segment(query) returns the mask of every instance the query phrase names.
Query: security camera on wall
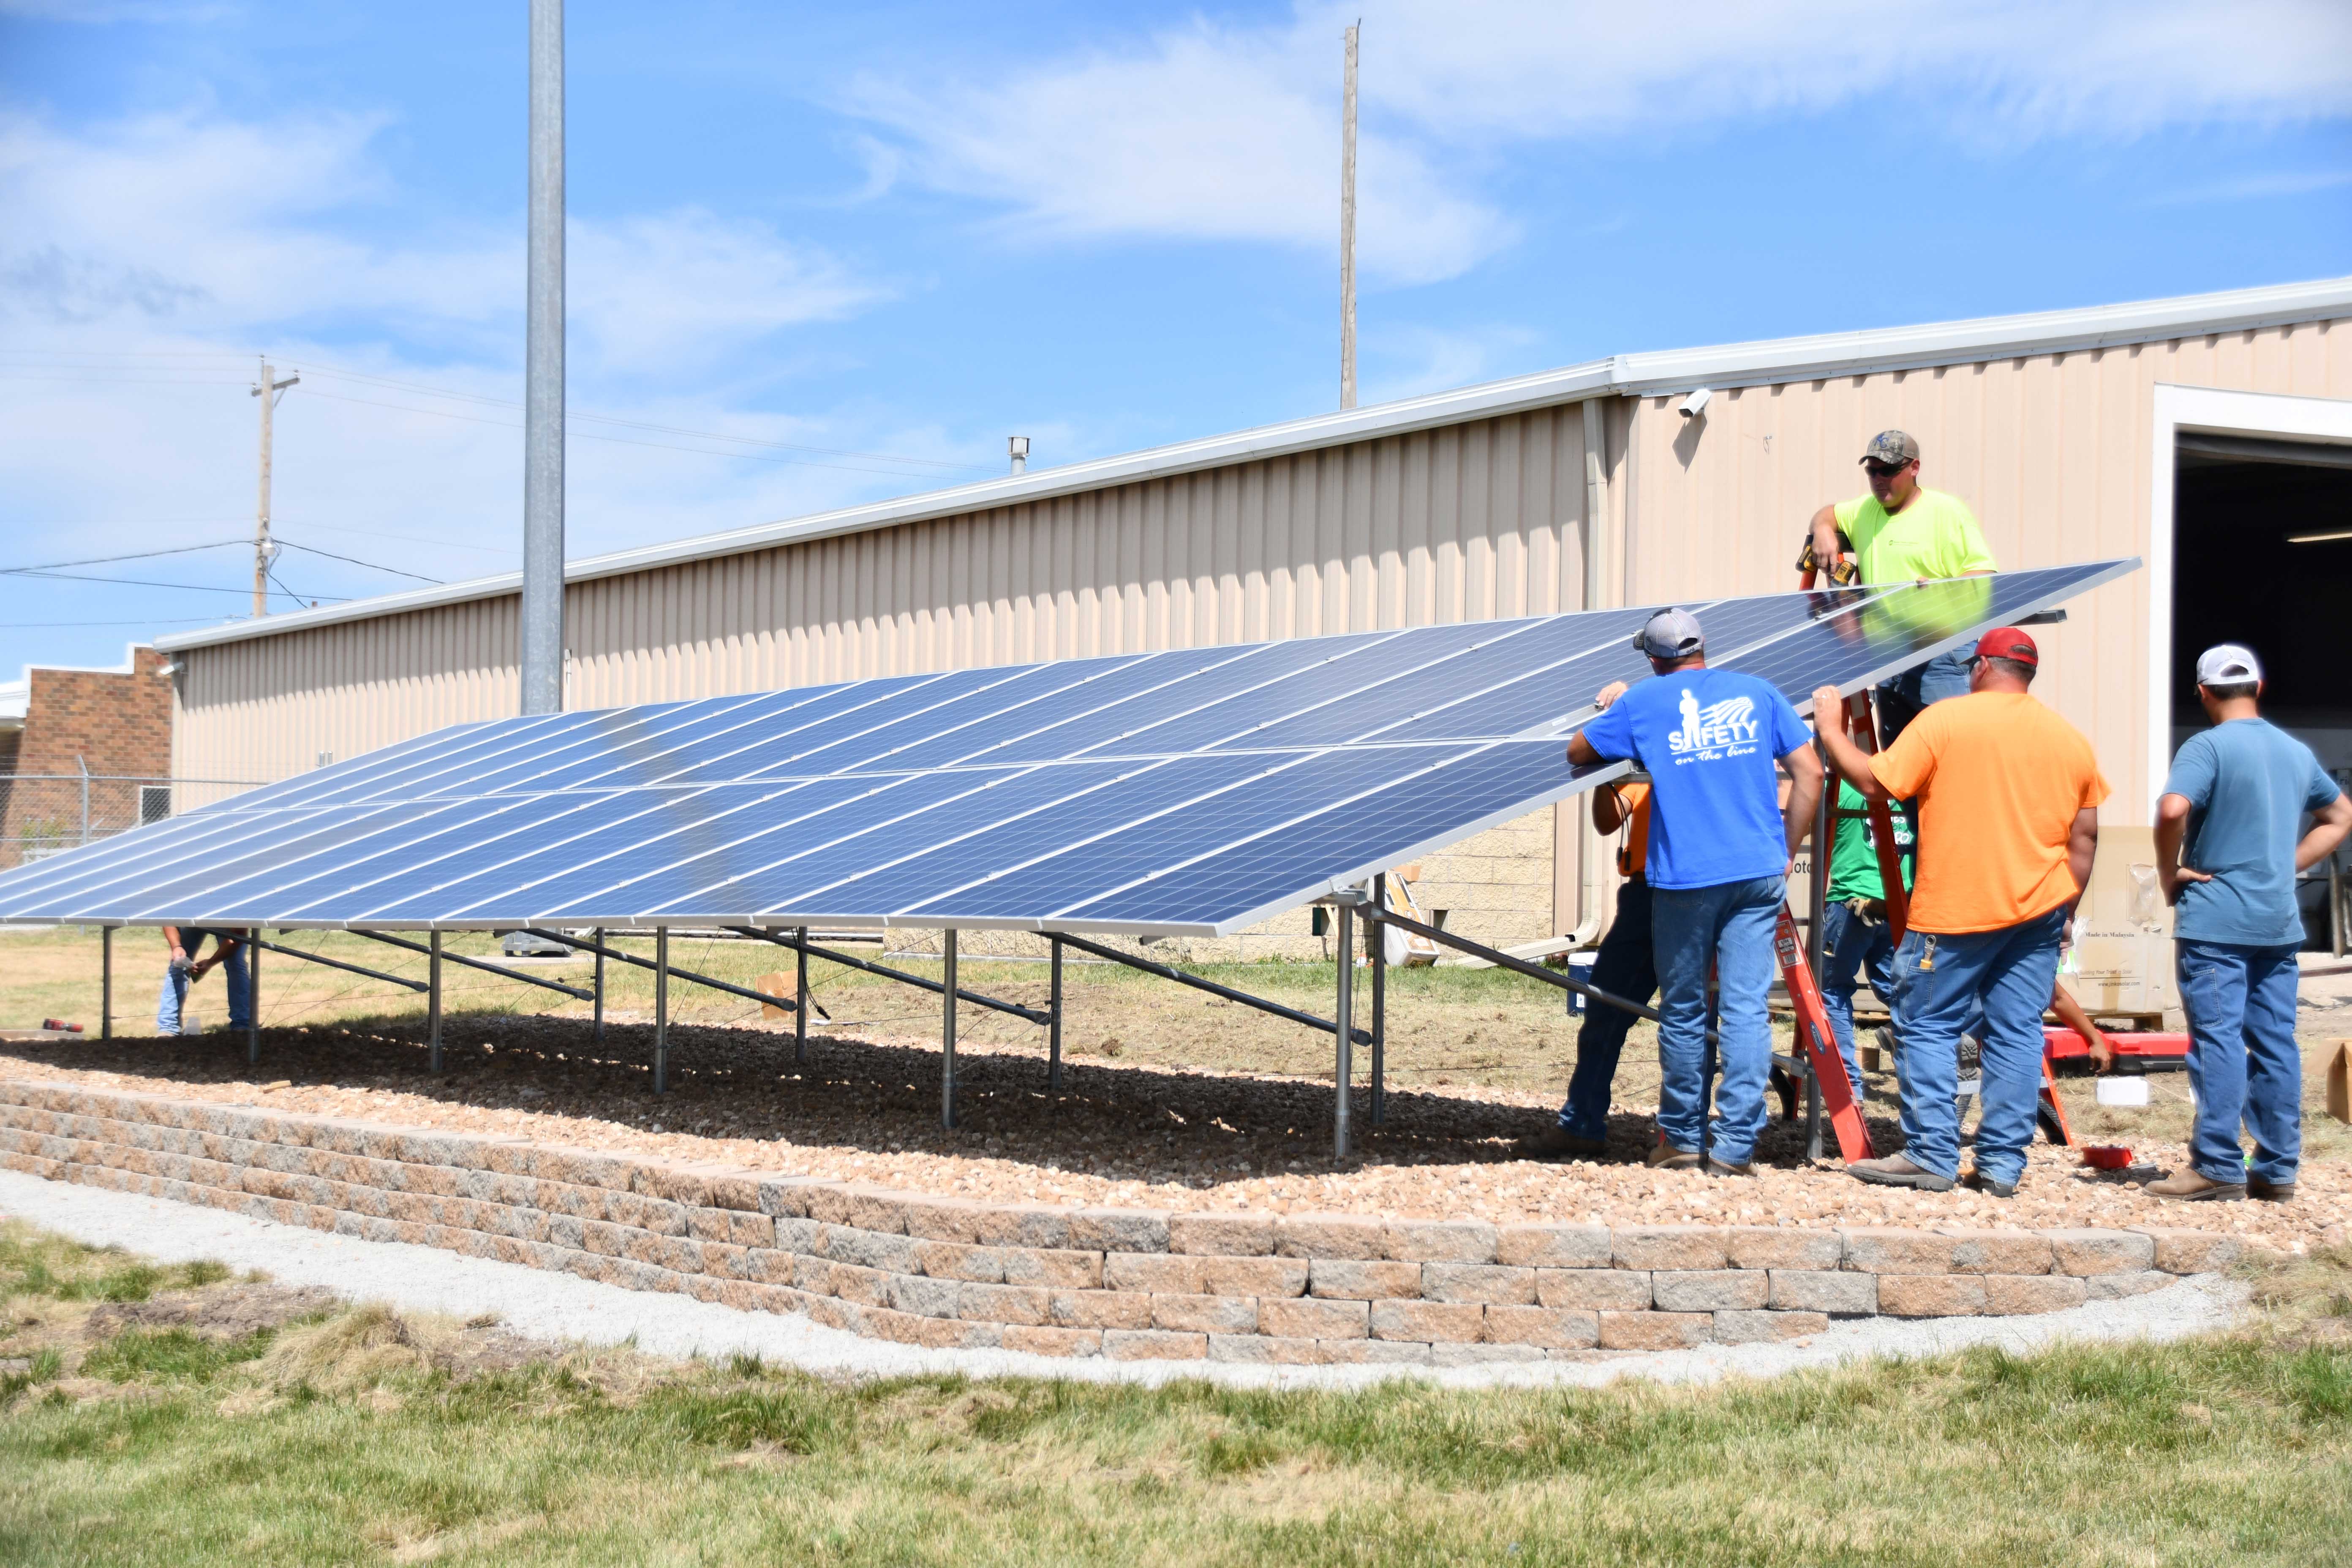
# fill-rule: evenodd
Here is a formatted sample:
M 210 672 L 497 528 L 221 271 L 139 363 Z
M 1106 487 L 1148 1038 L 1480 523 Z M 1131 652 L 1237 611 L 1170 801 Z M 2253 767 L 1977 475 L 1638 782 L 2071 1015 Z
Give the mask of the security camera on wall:
M 1702 386 L 1690 394 L 1679 406 L 1679 413 L 1684 419 L 1692 419 L 1700 417 L 1711 399 L 1712 394 L 1710 389 Z

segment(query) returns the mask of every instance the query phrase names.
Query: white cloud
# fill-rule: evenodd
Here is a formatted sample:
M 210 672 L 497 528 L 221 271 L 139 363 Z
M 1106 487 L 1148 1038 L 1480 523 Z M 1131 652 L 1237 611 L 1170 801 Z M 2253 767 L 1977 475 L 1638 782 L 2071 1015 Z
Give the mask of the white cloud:
M 1513 226 L 1485 190 L 1486 163 L 1517 144 L 1594 138 L 1659 140 L 1776 115 L 1828 113 L 1884 91 L 1872 115 L 1909 114 L 1965 144 L 2002 148 L 2060 133 L 2121 138 L 2182 122 L 2269 122 L 2352 114 L 2352 8 L 2336 0 L 1759 0 L 1640 6 L 1602 0 L 1316 0 L 1276 26 L 1229 26 L 1199 19 L 1118 49 L 1086 51 L 969 81 L 865 79 L 845 95 L 844 107 L 887 129 L 901 149 L 900 177 L 1003 204 L 1016 232 L 1042 237 L 1140 237 L 1262 241 L 1328 252 L 1336 247 L 1339 34 L 1349 20 L 1363 17 L 1360 244 L 1368 277 L 1411 283 L 1459 274 L 1509 240 Z

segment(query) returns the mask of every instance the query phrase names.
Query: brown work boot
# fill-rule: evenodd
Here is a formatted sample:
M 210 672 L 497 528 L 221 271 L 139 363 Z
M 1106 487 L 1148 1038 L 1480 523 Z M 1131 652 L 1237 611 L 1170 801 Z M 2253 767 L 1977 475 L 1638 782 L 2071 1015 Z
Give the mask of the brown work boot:
M 1847 1173 L 1858 1180 L 1873 1184 L 1906 1187 L 1931 1193 L 1948 1192 L 1956 1184 L 1953 1180 L 1942 1177 L 1926 1170 L 1898 1153 L 1881 1158 L 1853 1163 L 1847 1166 Z
M 1576 1135 L 1556 1122 L 1540 1133 L 1517 1140 L 1512 1147 L 1512 1154 L 1518 1159 L 1564 1159 L 1598 1161 L 1607 1156 L 1607 1142 Z
M 1697 1168 L 1702 1162 L 1699 1152 L 1677 1149 L 1660 1137 L 1645 1157 L 1645 1163 L 1649 1168 L 1674 1170 Z
M 2190 1167 L 2185 1167 L 2166 1179 L 2147 1184 L 2143 1189 L 2148 1194 L 2169 1200 L 2189 1202 L 2210 1201 L 2231 1202 L 2243 1200 L 2248 1194 L 2247 1184 L 2214 1182 Z
M 2246 1195 L 2258 1201 L 2283 1203 L 2292 1202 L 2295 1200 L 2296 1185 L 2294 1181 L 2277 1182 L 2250 1177 L 2245 1186 Z
M 1707 1175 L 1718 1177 L 1753 1177 L 1752 1163 L 1733 1163 L 1717 1159 L 1710 1155 L 1706 1161 L 1704 1168 Z

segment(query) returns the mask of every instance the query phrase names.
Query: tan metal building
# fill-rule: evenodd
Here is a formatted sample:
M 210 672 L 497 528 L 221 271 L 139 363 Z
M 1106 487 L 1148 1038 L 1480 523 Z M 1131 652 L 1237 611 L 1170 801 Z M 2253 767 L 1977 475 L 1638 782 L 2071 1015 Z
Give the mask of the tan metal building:
M 2105 813 L 2118 878 L 2145 836 L 2182 696 L 2176 645 L 2210 629 L 2195 593 L 2176 603 L 2175 536 L 2222 543 L 2189 566 L 2200 593 L 2215 572 L 2245 568 L 2250 527 L 2271 560 L 2305 508 L 2343 510 L 2352 444 L 2352 278 L 2126 305 L 1644 354 L 573 563 L 567 584 L 567 707 L 599 707 L 914 671 L 1785 590 L 1804 520 L 1822 502 L 1859 493 L 1856 457 L 1870 433 L 1900 425 L 1924 445 L 1923 481 L 1968 501 L 2004 568 L 2138 554 L 2147 569 L 2090 595 L 2048 638 L 2041 693 L 2091 735 L 2116 792 Z M 173 771 L 189 776 L 278 778 L 447 724 L 515 712 L 519 577 L 507 575 L 173 636 L 158 643 L 176 658 Z M 1570 805 L 1492 832 L 1424 865 L 1421 897 L 1482 938 L 1510 942 L 1569 931 L 1606 914 L 1614 878 Z M 2325 651 L 2343 682 L 2341 547 L 2280 556 L 2333 635 Z M 2300 727 L 2344 766 L 2352 715 L 2315 710 Z M 1711 393 L 1695 417 L 1680 411 L 1699 387 Z

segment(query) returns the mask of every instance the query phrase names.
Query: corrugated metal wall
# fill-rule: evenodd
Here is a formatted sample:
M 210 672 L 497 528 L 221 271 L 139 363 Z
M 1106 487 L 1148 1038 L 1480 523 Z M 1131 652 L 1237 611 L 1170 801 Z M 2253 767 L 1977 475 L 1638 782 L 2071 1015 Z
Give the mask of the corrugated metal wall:
M 1035 503 L 581 583 L 570 589 L 570 706 L 602 706 L 956 667 L 1349 631 L 1582 607 L 1587 540 L 1581 409 L 1571 405 Z M 1785 589 L 1803 523 L 1818 505 L 1861 490 L 1854 458 L 1872 431 L 1899 424 L 1923 441 L 1926 479 L 1973 506 L 2004 566 L 2147 552 L 2151 389 L 2159 381 L 2305 395 L 2352 397 L 2352 344 L 2333 325 L 2315 323 L 2094 351 L 1718 391 L 1703 422 L 1680 420 L 1668 397 L 1611 401 L 1605 603 L 1680 600 Z M 180 773 L 274 779 L 451 722 L 513 712 L 516 600 L 508 597 L 188 650 L 173 744 Z M 2144 574 L 2102 589 L 2052 634 L 2042 692 L 2091 734 L 2116 787 L 2111 820 L 2145 824 L 2156 782 L 2144 776 L 2147 583 Z M 1461 903 L 1502 905 L 1480 925 L 1499 940 L 1574 923 L 1575 835 L 1553 835 L 1550 909 L 1522 879 L 1464 869 Z

